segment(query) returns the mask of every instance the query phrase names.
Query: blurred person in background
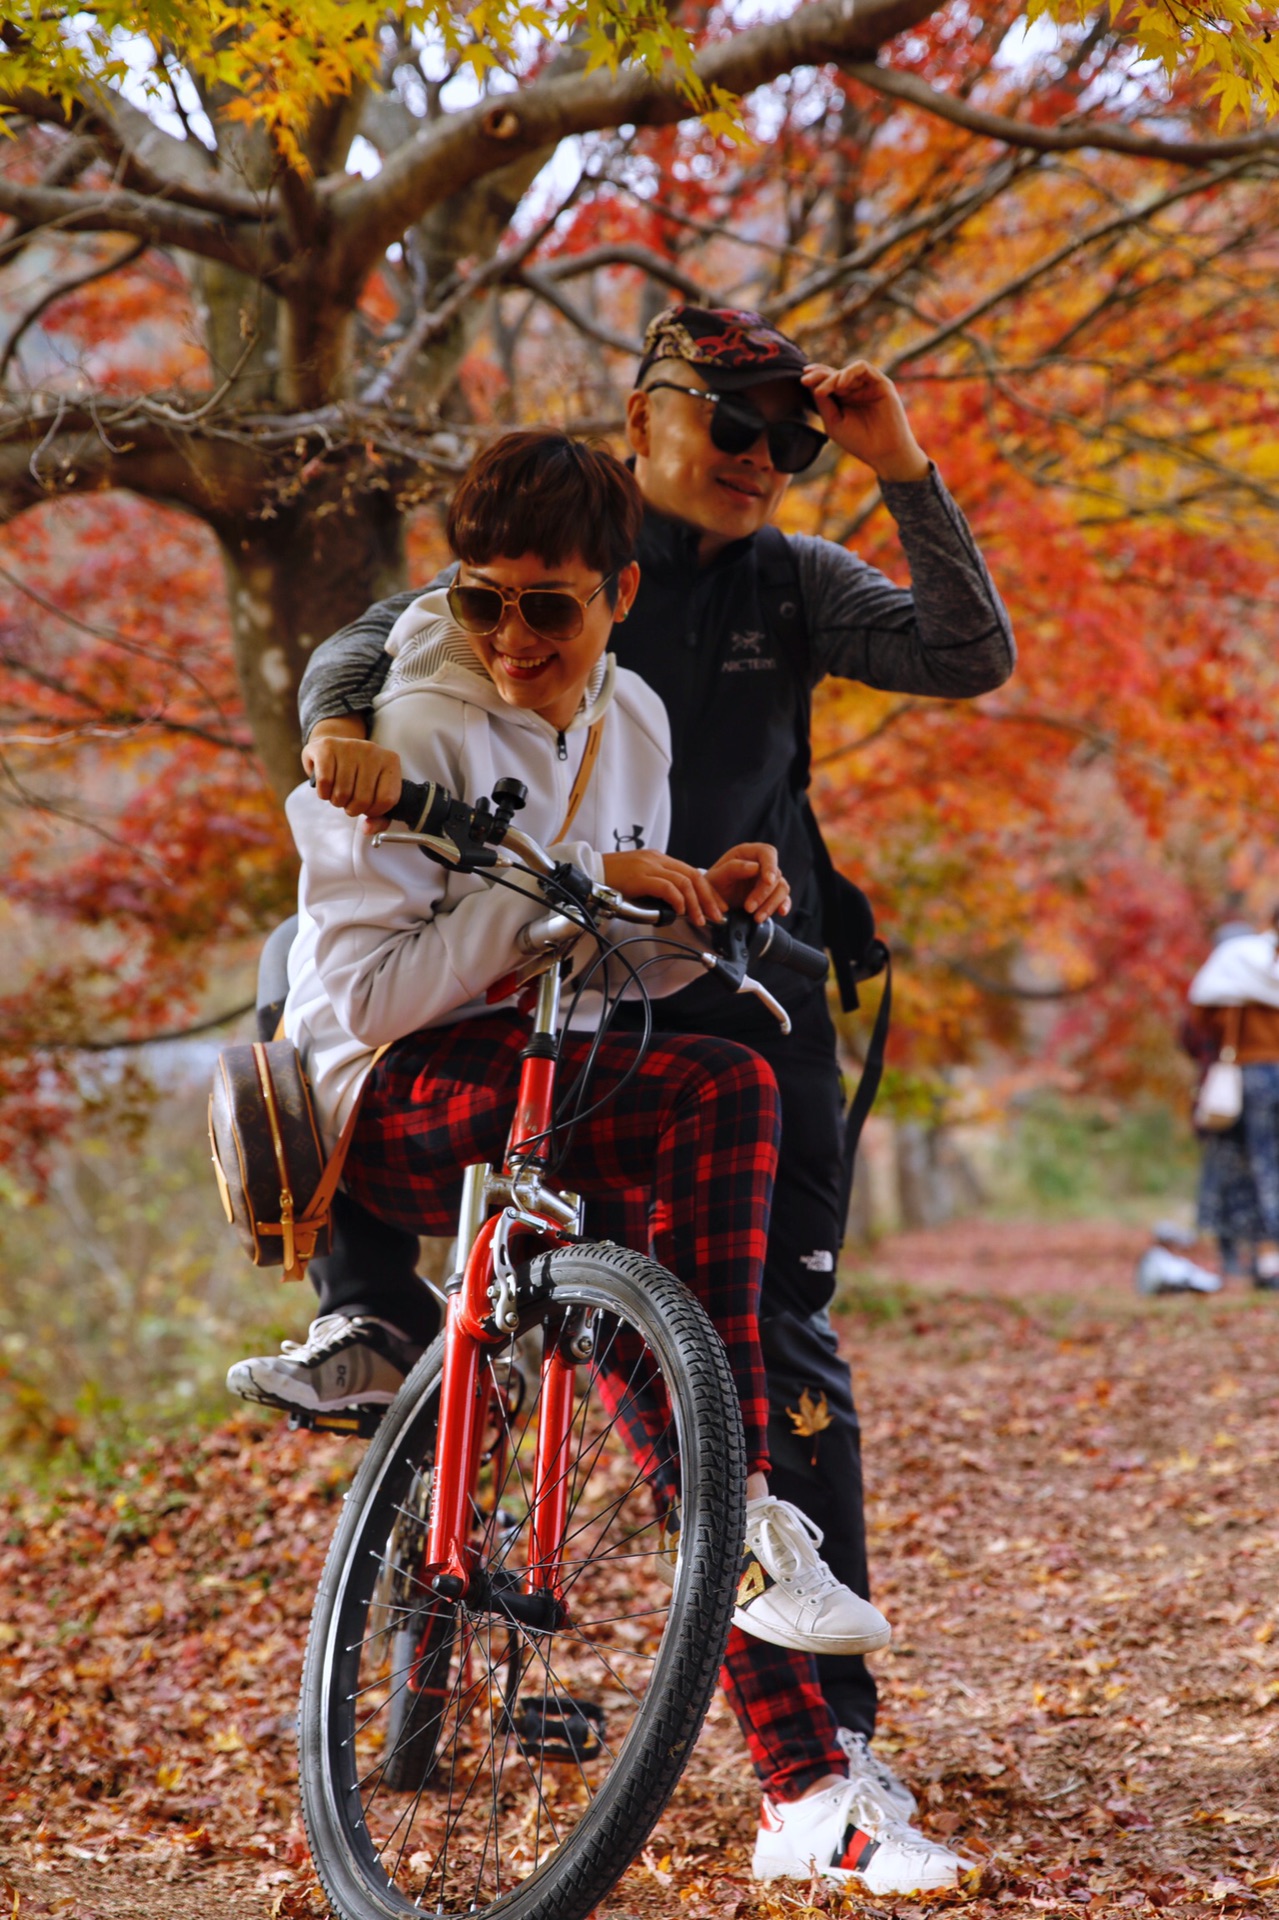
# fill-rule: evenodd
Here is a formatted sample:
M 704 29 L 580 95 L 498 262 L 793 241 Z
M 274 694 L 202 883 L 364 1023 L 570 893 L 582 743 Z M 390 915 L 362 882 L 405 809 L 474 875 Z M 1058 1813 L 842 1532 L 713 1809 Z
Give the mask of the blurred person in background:
M 1259 932 L 1245 922 L 1229 922 L 1216 934 L 1213 950 L 1191 983 L 1183 1043 L 1206 1072 L 1231 1047 L 1242 1071 L 1242 1111 L 1233 1126 L 1199 1133 L 1203 1146 L 1198 1208 L 1199 1230 L 1217 1238 L 1224 1272 L 1239 1271 L 1245 1248 L 1250 1248 L 1253 1285 L 1262 1290 L 1279 1290 L 1279 942 L 1277 909 L 1270 929 Z

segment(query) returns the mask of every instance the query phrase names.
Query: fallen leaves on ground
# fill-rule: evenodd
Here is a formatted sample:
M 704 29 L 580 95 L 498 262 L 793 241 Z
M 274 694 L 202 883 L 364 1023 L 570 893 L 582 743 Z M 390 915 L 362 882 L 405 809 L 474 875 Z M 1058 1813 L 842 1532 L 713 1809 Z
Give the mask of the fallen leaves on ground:
M 758 1797 L 733 1722 L 718 1700 L 686 1778 L 641 1857 L 600 1911 L 600 1919 L 803 1920 L 818 1914 L 921 1916 L 960 1907 L 968 1915 L 1279 1914 L 1279 1302 L 1239 1291 L 1214 1299 L 1137 1300 L 1129 1279 L 1140 1240 L 1122 1229 L 979 1225 L 890 1242 L 855 1282 L 845 1331 L 863 1415 L 876 1597 L 895 1624 L 895 1645 L 875 1661 L 884 1694 L 879 1747 L 920 1797 L 922 1828 L 978 1860 L 958 1893 L 882 1901 L 792 1882 L 759 1888 L 748 1877 Z M 0 1506 L 0 1883 L 20 1920 L 211 1920 L 216 1914 L 322 1920 L 297 1811 L 293 1712 L 310 1601 L 356 1447 L 244 1418 L 181 1446 L 154 1446 L 107 1488 L 71 1485 L 57 1498 L 11 1495 Z

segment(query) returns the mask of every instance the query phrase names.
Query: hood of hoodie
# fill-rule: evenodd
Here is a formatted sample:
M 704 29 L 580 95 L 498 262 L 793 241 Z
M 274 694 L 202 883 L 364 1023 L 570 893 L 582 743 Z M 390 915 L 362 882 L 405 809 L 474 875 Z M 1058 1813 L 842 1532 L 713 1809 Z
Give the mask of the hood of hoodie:
M 386 650 L 393 662 L 373 706 L 380 713 L 395 700 L 429 685 L 433 693 L 445 693 L 518 724 L 522 722 L 555 734 L 560 731 L 530 709 L 513 707 L 503 700 L 491 677 L 473 651 L 463 630 L 453 621 L 447 603 L 447 588 L 438 588 L 422 594 L 399 616 L 386 641 Z M 564 732 L 587 728 L 603 715 L 613 700 L 616 681 L 615 656 L 606 652 L 596 664 L 576 714 Z

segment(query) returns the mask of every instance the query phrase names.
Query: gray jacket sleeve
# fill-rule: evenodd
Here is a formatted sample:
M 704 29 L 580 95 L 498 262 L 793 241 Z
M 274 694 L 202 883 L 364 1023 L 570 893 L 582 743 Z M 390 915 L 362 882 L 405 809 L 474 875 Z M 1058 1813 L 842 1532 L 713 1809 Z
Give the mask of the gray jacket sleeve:
M 401 612 L 419 596 L 417 588 L 377 603 L 358 619 L 319 645 L 308 662 L 299 690 L 299 713 L 304 744 L 317 722 L 354 715 L 367 719 L 391 663 L 384 644 Z
M 933 467 L 924 481 L 883 483 L 883 498 L 896 522 L 911 572 L 912 588 L 901 588 L 856 555 L 830 541 L 804 535 L 790 536 L 797 560 L 816 679 L 830 673 L 889 691 L 953 698 L 974 697 L 1006 682 L 1016 662 L 1011 623 L 962 513 Z

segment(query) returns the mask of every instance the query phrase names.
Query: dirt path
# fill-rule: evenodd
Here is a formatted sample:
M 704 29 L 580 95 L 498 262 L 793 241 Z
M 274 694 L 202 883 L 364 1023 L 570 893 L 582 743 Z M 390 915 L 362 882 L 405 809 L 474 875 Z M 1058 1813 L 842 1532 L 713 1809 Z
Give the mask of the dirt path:
M 1138 1302 L 1130 1283 L 1141 1236 L 1109 1227 L 973 1226 L 891 1241 L 850 1274 L 851 1311 L 842 1318 L 864 1416 L 877 1597 L 897 1626 L 896 1645 L 876 1662 L 885 1693 L 881 1743 L 923 1801 L 925 1826 L 980 1855 L 981 1880 L 962 1895 L 924 1903 L 815 1896 L 817 1909 L 905 1917 L 961 1903 L 972 1916 L 1145 1912 L 1279 1914 L 1279 1300 L 1250 1296 Z M 19 1920 L 56 1912 L 75 1920 L 212 1920 L 319 1914 L 294 1813 L 290 1719 L 308 1600 L 347 1460 L 340 1449 L 237 1423 L 180 1459 L 155 1457 L 107 1494 L 84 1491 L 56 1510 L 16 1500 L 0 1513 L 0 1693 L 9 1752 L 0 1761 L 0 1884 L 17 1891 Z M 782 1918 L 816 1911 L 802 1887 L 768 1895 L 747 1878 L 757 1801 L 734 1727 L 718 1703 L 676 1801 L 601 1915 Z

